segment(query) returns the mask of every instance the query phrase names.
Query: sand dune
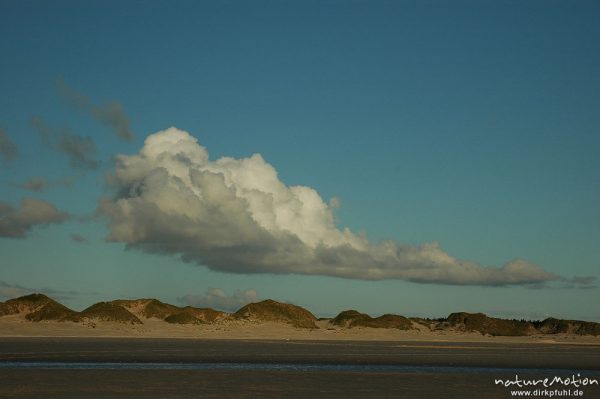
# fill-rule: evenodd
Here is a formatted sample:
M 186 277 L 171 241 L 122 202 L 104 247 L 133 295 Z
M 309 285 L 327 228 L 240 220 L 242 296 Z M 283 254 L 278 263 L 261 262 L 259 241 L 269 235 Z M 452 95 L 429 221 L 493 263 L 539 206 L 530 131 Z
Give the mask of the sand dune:
M 137 337 L 223 339 L 324 340 L 419 341 L 480 342 L 519 342 L 600 344 L 600 336 L 597 332 L 598 323 L 580 322 L 550 319 L 538 323 L 496 319 L 480 314 L 456 313 L 443 320 L 410 319 L 396 315 L 386 315 L 374 318 L 356 311 L 345 311 L 333 319 L 318 319 L 307 310 L 297 306 L 269 300 L 248 305 L 232 314 L 204 308 L 180 307 L 163 303 L 155 299 L 121 300 L 96 304 L 81 312 L 75 312 L 40 293 L 0 303 L 0 337 Z

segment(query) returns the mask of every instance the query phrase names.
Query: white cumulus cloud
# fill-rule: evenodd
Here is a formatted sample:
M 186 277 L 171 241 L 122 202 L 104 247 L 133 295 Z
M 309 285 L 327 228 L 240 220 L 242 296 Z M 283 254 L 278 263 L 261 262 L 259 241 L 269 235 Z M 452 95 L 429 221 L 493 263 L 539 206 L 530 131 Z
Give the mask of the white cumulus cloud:
M 126 243 L 128 247 L 151 253 L 175 254 L 186 260 L 220 271 L 240 273 L 288 273 L 333 276 L 365 280 L 399 279 L 423 283 L 482 285 L 536 284 L 564 279 L 524 260 L 514 260 L 500 267 L 485 266 L 455 258 L 443 251 L 436 242 L 415 246 L 402 245 L 392 241 L 372 243 L 362 236 L 336 226 L 333 210 L 340 205 L 339 199 L 332 199 L 328 205 L 314 189 L 304 186 L 287 186 L 279 179 L 276 169 L 257 154 L 241 159 L 225 157 L 210 161 L 207 150 L 185 131 L 173 127 L 148 136 L 138 155 L 117 155 L 115 170 L 111 180 L 118 194 L 101 202 L 99 209 L 109 220 L 109 240 Z

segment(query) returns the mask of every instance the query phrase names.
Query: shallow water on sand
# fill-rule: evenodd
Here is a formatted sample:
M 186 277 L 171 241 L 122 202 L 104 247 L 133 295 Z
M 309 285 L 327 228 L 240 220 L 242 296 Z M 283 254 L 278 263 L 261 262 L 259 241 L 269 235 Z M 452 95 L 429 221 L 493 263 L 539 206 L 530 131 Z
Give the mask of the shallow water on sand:
M 581 376 L 600 380 L 600 346 L 421 342 L 371 342 L 249 341 L 153 339 L 10 338 L 0 340 L 0 397 L 20 399 L 57 398 L 63 399 L 98 398 L 110 399 L 203 398 L 283 398 L 287 399 L 322 398 L 358 399 L 367 398 L 416 398 L 499 399 L 510 398 L 513 388 L 496 384 L 495 379 L 531 378 L 536 379 L 557 376 L 564 378 Z M 600 386 L 582 388 L 584 398 L 600 398 Z M 551 389 L 564 388 L 556 383 Z
M 21 361 L 17 362 L 11 361 L 0 362 L 0 369 L 34 369 L 57 370 L 198 370 L 202 371 L 209 370 L 238 370 L 277 371 L 318 372 L 384 372 L 450 374 L 454 373 L 471 374 L 548 374 L 570 376 L 574 374 L 584 376 L 596 376 L 599 371 L 591 370 L 577 370 L 575 374 L 572 369 L 518 368 L 478 367 L 443 366 L 421 366 L 386 364 L 325 364 L 295 363 L 244 363 L 230 362 L 208 363 L 134 362 L 75 362 Z

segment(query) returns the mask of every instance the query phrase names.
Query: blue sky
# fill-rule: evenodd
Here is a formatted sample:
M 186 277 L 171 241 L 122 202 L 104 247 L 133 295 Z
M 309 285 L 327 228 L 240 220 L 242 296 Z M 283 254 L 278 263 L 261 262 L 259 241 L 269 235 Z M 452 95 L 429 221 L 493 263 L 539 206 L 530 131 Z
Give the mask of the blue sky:
M 173 303 L 186 294 L 204 296 L 210 288 L 219 288 L 229 295 L 253 288 L 259 297 L 295 302 L 325 316 L 351 307 L 377 315 L 386 312 L 439 317 L 453 311 L 481 311 L 499 316 L 539 318 L 549 315 L 600 321 L 597 308 L 600 292 L 594 284 L 573 284 L 572 277 L 597 276 L 600 264 L 600 71 L 599 3 L 591 1 L 380 1 L 188 2 L 94 1 L 84 2 L 4 1 L 0 6 L 0 47 L 4 60 L 0 66 L 0 127 L 17 149 L 15 156 L 0 155 L 0 200 L 16 209 L 25 196 L 48 202 L 72 216 L 59 223 L 33 227 L 21 238 L 0 237 L 0 280 L 8 286 L 32 290 L 49 289 L 77 309 L 106 298 L 154 296 Z M 401 245 L 416 245 L 436 241 L 447 255 L 480 265 L 499 267 L 515 259 L 523 259 L 565 279 L 543 284 L 488 285 L 424 283 L 394 277 L 377 281 L 321 275 L 225 272 L 181 261 L 175 253 L 150 254 L 139 246 L 126 250 L 124 242 L 105 242 L 110 230 L 105 214 L 94 217 L 100 198 L 114 196 L 104 177 L 115 171 L 115 154 L 138 154 L 147 136 L 172 126 L 191 133 L 209 152 L 211 161 L 225 155 L 238 159 L 258 153 L 275 168 L 283 184 L 313 187 L 326 203 L 333 197 L 341 199 L 341 208 L 333 210 L 338 228 L 366 234 L 372 244 L 389 239 Z M 118 101 L 136 138 L 124 141 L 85 106 L 74 107 L 60 90 L 59 77 L 74 92 L 87 96 L 95 107 Z M 59 142 L 67 127 L 74 136 L 89 137 L 97 148 L 98 169 L 73 167 Z M 33 177 L 46 179 L 47 189 L 33 193 L 18 186 Z M 40 117 L 56 138 L 45 142 L 30 121 Z M 80 234 L 90 242 L 81 244 L 71 239 L 71 234 Z

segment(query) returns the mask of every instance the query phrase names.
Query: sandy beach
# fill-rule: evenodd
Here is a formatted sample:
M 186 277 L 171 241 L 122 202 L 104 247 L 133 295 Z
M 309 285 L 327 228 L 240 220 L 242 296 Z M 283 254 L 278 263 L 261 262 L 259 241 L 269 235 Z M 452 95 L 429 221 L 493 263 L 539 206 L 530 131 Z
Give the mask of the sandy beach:
M 0 337 L 118 337 L 141 338 L 183 338 L 206 339 L 303 340 L 384 341 L 475 342 L 516 343 L 560 343 L 594 345 L 600 345 L 600 336 L 563 334 L 520 336 L 495 336 L 483 335 L 477 332 L 451 331 L 447 330 L 433 331 L 415 322 L 412 330 L 357 327 L 353 328 L 340 328 L 332 325 L 326 320 L 317 321 L 318 329 L 296 328 L 285 323 L 240 321 L 225 321 L 213 324 L 193 325 L 170 324 L 154 318 L 144 319 L 142 325 L 135 325 L 113 322 L 102 322 L 82 323 L 47 321 L 33 323 L 26 320 L 20 315 L 12 315 L 0 318 Z

